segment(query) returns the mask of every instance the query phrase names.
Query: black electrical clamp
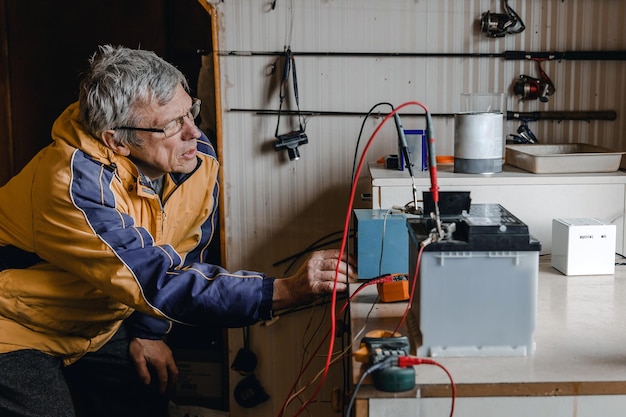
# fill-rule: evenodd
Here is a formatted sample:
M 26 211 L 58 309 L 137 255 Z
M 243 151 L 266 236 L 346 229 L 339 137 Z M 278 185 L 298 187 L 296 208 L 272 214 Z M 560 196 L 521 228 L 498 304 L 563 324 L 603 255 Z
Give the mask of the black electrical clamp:
M 300 156 L 298 146 L 303 145 L 308 143 L 308 138 L 305 132 L 305 127 L 302 121 L 302 117 L 300 112 L 299 99 L 295 60 L 292 52 L 289 47 L 285 52 L 285 59 L 282 76 L 280 91 L 280 104 L 278 112 L 278 117 L 275 134 L 274 148 L 276 151 L 287 150 L 290 160 L 298 160 Z M 279 130 L 280 117 L 285 96 L 285 92 L 289 79 L 290 72 L 292 72 L 294 97 L 297 107 L 297 112 L 299 125 L 299 129 L 284 134 L 278 135 Z

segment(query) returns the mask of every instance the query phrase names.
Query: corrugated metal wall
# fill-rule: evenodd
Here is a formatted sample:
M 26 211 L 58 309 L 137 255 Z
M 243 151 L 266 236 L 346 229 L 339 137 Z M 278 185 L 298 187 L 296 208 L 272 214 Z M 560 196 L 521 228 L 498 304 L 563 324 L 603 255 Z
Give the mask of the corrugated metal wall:
M 523 102 L 512 93 L 512 86 L 521 74 L 539 76 L 535 62 L 494 57 L 300 56 L 298 52 L 429 53 L 460 53 L 499 54 L 510 50 L 539 51 L 626 50 L 626 32 L 623 27 L 626 3 L 619 0 L 530 0 L 509 2 L 527 26 L 525 32 L 495 39 L 487 38 L 478 30 L 478 20 L 484 11 L 504 13 L 501 1 L 471 0 L 276 0 L 274 10 L 271 1 L 226 0 L 215 4 L 218 20 L 223 116 L 223 145 L 226 254 L 228 267 L 262 270 L 281 277 L 287 264 L 272 267 L 273 263 L 304 248 L 326 234 L 343 229 L 352 167 L 362 116 L 307 116 L 308 144 L 300 146 L 301 160 L 290 163 L 285 153 L 272 150 L 277 116 L 258 114 L 258 110 L 277 111 L 279 104 L 280 67 L 276 57 L 258 53 L 269 51 L 280 52 L 288 44 L 296 55 L 301 110 L 305 111 L 365 113 L 377 103 L 388 102 L 396 106 L 413 99 L 425 103 L 433 114 L 461 112 L 461 93 L 505 92 L 507 111 L 565 111 L 616 110 L 619 117 L 614 121 L 532 121 L 530 127 L 542 143 L 582 141 L 626 151 L 623 141 L 626 79 L 625 62 L 569 60 L 543 62 L 543 68 L 555 84 L 556 91 L 546 104 L 536 100 Z M 293 379 L 273 360 L 273 352 L 280 352 L 282 361 L 299 363 L 299 321 L 292 318 L 276 325 L 278 330 L 254 329 L 253 344 L 259 350 L 261 381 L 271 387 L 271 401 L 252 411 L 235 408 L 232 415 L 274 415 Z M 438 155 L 453 155 L 453 120 L 449 117 L 434 117 Z M 366 157 L 370 162 L 395 151 L 395 132 L 391 124 L 383 127 Z M 423 116 L 404 116 L 404 128 L 423 128 Z M 361 143 L 367 140 L 382 118 L 368 118 Z M 520 122 L 511 120 L 505 124 L 506 133 L 514 133 Z M 281 117 L 281 133 L 288 131 L 291 117 Z M 367 192 L 367 179 L 363 171 L 358 191 Z M 421 114 L 421 108 L 411 107 L 406 112 Z M 357 200 L 357 207 L 368 204 Z

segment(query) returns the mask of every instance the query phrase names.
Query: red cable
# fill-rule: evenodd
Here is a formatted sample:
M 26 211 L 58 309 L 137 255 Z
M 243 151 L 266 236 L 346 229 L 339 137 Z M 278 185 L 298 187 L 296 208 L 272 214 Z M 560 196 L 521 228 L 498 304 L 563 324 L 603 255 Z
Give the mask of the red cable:
M 320 342 L 315 350 L 313 351 L 308 360 L 301 369 L 299 374 L 297 377 L 279 411 L 278 417 L 282 417 L 288 404 L 288 400 L 295 391 L 296 386 L 299 380 L 303 377 L 304 371 L 306 371 L 317 353 L 321 348 L 323 343 L 326 338 L 331 333 L 331 329 L 329 329 Z M 357 288 L 344 304 L 338 315 L 342 315 L 352 299 L 362 290 L 366 287 L 380 283 L 390 282 L 394 279 L 390 273 L 367 281 Z
M 410 311 L 413 301 L 415 290 L 418 284 L 417 279 L 419 272 L 419 268 L 423 251 L 424 251 L 425 245 L 420 245 L 420 247 L 414 268 L 414 272 L 411 283 L 411 290 L 408 302 L 403 314 L 403 315 L 397 325 L 396 329 L 394 330 L 394 334 L 398 333 L 399 329 L 405 321 L 409 311 Z
M 365 161 L 366 154 L 378 133 L 388 120 L 394 116 L 398 111 L 407 106 L 412 105 L 416 105 L 422 108 L 428 117 L 428 108 L 423 104 L 416 101 L 409 101 L 398 106 L 386 116 L 373 132 L 363 151 L 358 165 L 353 178 L 353 182 L 359 181 L 358 180 L 360 173 Z M 323 374 L 314 392 L 301 406 L 294 416 L 296 417 L 302 413 L 320 391 L 329 371 L 332 355 L 334 348 L 334 337 L 330 337 L 329 342 L 329 346 Z M 344 225 L 343 236 L 339 252 L 340 254 L 344 253 L 346 248 L 354 201 L 357 187 L 353 183 L 351 189 Z M 339 275 L 340 259 L 335 270 L 335 279 L 331 299 L 331 336 L 335 334 L 336 322 L 336 316 L 335 312 L 337 295 L 336 291 Z
M 452 393 L 451 398 L 452 404 L 451 406 L 450 417 L 452 417 L 454 413 L 455 407 L 455 403 L 457 392 L 455 383 L 451 374 L 443 365 L 433 360 L 425 358 L 411 357 L 407 356 L 398 357 L 398 366 L 404 368 L 411 366 L 424 364 L 437 366 L 443 370 L 447 375 L 450 381 Z

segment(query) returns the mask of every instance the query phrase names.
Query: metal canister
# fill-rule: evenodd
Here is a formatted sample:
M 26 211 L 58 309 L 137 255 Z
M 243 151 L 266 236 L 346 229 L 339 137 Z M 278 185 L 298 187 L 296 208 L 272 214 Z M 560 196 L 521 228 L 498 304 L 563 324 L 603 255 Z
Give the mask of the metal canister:
M 483 174 L 497 173 L 502 171 L 504 142 L 503 131 L 503 112 L 467 112 L 455 114 L 454 127 L 454 172 L 462 173 Z

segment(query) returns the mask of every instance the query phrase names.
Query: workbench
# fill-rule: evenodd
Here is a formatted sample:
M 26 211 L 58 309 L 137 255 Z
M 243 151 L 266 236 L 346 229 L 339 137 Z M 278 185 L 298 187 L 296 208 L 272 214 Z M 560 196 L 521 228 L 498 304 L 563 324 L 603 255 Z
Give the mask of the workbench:
M 552 220 L 556 218 L 598 218 L 617 225 L 616 251 L 622 254 L 626 253 L 626 223 L 623 216 L 626 211 L 626 173 L 621 171 L 598 173 L 540 174 L 531 173 L 507 164 L 503 166 L 502 172 L 494 174 L 475 174 L 455 173 L 452 164 L 440 164 L 438 168 L 438 184 L 441 191 L 469 191 L 473 203 L 495 203 L 500 204 L 529 226 L 530 231 L 542 244 L 542 253 L 547 254 L 551 252 L 552 230 Z M 408 172 L 384 168 L 381 164 L 371 163 L 369 169 L 371 179 L 372 209 L 387 209 L 395 205 L 402 206 L 413 201 L 412 182 Z M 427 171 L 415 172 L 415 182 L 418 193 L 418 199 L 422 200 L 422 192 L 430 189 L 430 178 Z
M 458 388 L 454 417 L 599 417 L 623 417 L 626 413 L 626 267 L 618 264 L 614 275 L 587 276 L 565 276 L 550 266 L 550 256 L 541 256 L 539 264 L 536 332 L 535 333 L 536 350 L 532 355 L 508 357 L 457 357 L 433 358 L 450 372 Z M 450 380 L 443 370 L 434 365 L 420 365 L 416 368 L 416 387 L 412 390 L 396 393 L 376 390 L 370 380 L 358 389 L 355 407 L 357 417 L 410 416 L 445 417 L 450 416 L 451 398 Z M 354 351 L 358 348 L 362 337 L 370 330 L 381 329 L 391 331 L 395 329 L 406 307 L 408 302 L 377 303 L 376 285 L 364 287 L 353 296 L 350 308 Z M 362 374 L 365 364 L 352 360 L 352 380 L 355 385 Z M 362 282 L 349 285 L 352 294 Z M 406 325 L 400 331 L 408 336 Z

